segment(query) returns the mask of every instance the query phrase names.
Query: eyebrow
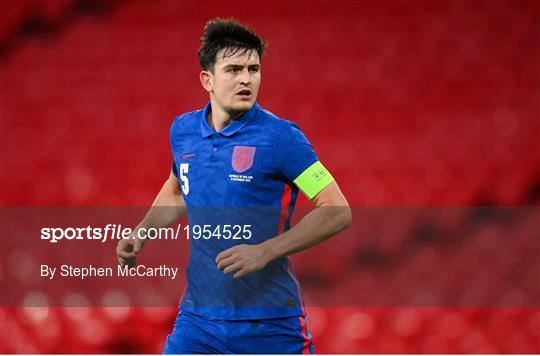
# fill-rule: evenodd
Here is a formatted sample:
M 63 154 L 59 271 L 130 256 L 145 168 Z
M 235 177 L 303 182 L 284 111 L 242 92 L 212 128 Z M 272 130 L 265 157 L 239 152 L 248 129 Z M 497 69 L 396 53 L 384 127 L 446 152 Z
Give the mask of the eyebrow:
M 228 64 L 223 67 L 223 68 L 227 69 L 228 68 L 243 68 L 244 66 L 245 65 L 237 64 Z M 260 64 L 250 64 L 246 66 L 249 67 L 260 67 Z

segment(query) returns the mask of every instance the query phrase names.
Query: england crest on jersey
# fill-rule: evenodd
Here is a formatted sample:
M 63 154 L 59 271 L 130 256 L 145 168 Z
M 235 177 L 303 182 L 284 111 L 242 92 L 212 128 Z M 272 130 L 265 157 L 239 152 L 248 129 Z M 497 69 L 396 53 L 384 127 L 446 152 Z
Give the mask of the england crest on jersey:
M 236 172 L 241 173 L 245 172 L 251 168 L 253 164 L 256 148 L 251 146 L 235 146 L 233 151 L 231 164 L 233 168 Z

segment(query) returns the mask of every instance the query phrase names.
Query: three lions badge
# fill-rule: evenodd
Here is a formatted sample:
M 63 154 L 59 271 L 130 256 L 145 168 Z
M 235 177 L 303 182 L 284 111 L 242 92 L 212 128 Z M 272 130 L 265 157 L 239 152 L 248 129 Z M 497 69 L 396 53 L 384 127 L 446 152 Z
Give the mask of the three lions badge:
M 256 147 L 248 146 L 235 146 L 233 151 L 231 163 L 232 167 L 236 172 L 241 173 L 245 172 L 252 167 L 256 150 Z

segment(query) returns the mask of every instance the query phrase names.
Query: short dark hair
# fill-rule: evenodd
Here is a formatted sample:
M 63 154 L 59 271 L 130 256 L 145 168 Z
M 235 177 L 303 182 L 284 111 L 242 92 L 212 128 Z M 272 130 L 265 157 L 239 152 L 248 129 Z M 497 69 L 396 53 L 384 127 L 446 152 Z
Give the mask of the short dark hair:
M 258 54 L 261 61 L 266 45 L 263 40 L 253 31 L 235 19 L 231 18 L 224 19 L 220 18 L 216 18 L 207 22 L 204 29 L 204 33 L 200 40 L 201 46 L 198 52 L 198 56 L 200 65 L 203 70 L 213 70 L 213 67 L 216 62 L 218 53 L 224 49 L 223 58 L 232 56 L 238 53 L 244 53 L 255 50 Z

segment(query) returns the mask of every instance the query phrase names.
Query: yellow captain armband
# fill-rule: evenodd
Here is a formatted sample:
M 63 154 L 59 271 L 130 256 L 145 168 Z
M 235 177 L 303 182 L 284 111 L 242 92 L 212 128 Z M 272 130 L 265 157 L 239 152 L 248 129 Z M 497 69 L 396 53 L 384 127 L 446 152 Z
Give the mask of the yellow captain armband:
M 324 167 L 320 161 L 317 161 L 301 173 L 294 181 L 295 185 L 307 195 L 309 199 L 311 199 L 326 187 L 326 186 L 334 181 L 334 179 L 328 170 Z

